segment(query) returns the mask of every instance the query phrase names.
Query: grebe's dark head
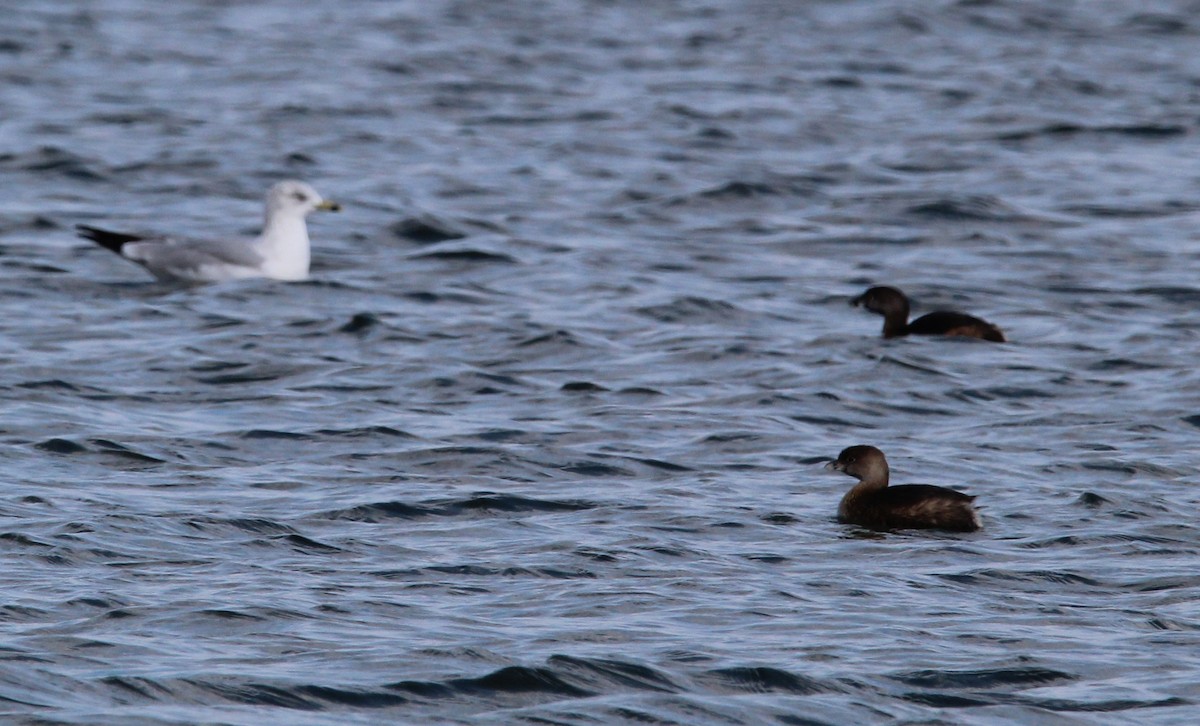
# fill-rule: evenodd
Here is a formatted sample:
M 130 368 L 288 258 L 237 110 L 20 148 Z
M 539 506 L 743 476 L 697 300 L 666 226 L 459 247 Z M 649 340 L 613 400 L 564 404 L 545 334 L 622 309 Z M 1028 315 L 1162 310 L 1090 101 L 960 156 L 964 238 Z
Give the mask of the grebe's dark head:
M 898 289 L 886 286 L 878 286 L 870 288 L 850 302 L 856 307 L 861 307 L 884 316 L 900 314 L 906 319 L 909 311 L 909 303 L 905 295 Z

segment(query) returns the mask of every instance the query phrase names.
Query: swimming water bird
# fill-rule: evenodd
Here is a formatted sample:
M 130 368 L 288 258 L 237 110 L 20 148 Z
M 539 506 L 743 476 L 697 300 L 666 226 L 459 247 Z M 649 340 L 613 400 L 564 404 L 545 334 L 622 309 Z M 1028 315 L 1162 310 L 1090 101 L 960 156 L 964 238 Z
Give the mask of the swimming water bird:
M 884 317 L 883 338 L 892 338 L 911 334 L 971 337 L 994 342 L 1005 342 L 1005 337 L 998 327 L 982 319 L 962 313 L 950 311 L 937 311 L 924 315 L 909 323 L 909 301 L 901 291 L 892 287 L 879 286 L 870 288 L 850 303 L 857 307 L 863 307 Z
M 183 239 L 167 236 L 141 235 L 116 232 L 85 225 L 77 226 L 78 234 L 144 267 L 157 278 L 164 281 L 199 283 L 258 277 L 289 281 L 303 280 L 308 276 L 310 261 L 310 246 L 305 218 L 316 210 L 338 211 L 341 205 L 324 199 L 306 182 L 288 180 L 273 185 L 266 195 L 263 227 L 259 236 L 253 239 Z
M 826 468 L 841 471 L 860 480 L 841 500 L 838 510 L 838 521 L 874 529 L 937 529 L 962 532 L 972 532 L 980 529 L 982 525 L 979 515 L 972 503 L 975 497 L 948 488 L 930 485 L 904 485 L 889 487 L 889 468 L 883 452 L 873 446 L 857 445 L 844 449 L 836 460 L 827 464 Z

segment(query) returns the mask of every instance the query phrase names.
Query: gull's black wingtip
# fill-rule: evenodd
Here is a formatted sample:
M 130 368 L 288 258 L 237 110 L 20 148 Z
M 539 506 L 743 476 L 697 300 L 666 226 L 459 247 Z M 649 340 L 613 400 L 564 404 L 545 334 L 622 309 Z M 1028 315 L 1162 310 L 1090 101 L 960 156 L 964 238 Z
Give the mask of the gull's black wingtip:
M 80 224 L 75 226 L 78 236 L 91 241 L 120 255 L 123 246 L 127 243 L 139 240 L 139 236 L 109 231 L 95 227 Z

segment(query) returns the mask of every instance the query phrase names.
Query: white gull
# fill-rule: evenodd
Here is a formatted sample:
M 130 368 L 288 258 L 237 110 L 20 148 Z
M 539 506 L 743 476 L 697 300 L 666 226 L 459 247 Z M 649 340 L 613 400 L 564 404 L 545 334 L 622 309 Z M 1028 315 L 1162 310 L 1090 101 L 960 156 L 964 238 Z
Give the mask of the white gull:
M 310 263 L 310 245 L 305 218 L 310 213 L 318 210 L 339 211 L 338 203 L 323 199 L 311 185 L 300 181 L 282 181 L 272 186 L 266 196 L 263 228 L 259 236 L 252 239 L 185 239 L 168 236 L 144 235 L 115 232 L 85 225 L 76 226 L 80 235 L 142 266 L 159 279 L 165 281 L 202 283 L 256 277 L 293 281 L 307 279 Z

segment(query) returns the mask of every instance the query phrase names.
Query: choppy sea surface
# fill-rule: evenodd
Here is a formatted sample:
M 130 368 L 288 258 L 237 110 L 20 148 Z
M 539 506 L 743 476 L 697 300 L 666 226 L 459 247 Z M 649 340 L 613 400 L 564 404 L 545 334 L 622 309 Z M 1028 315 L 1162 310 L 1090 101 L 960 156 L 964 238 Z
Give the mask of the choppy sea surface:
M 838 2 L 697 1 L 248 3 L 51 0 L 8 7 L 0 24 L 0 463 L 0 719 L 29 724 L 532 724 L 1193 723 L 1200 708 L 1200 372 L 1200 3 L 1001 0 Z M 75 223 L 200 235 L 253 234 L 267 185 L 301 177 L 346 209 L 312 218 L 313 279 L 176 288 L 72 234 Z M 857 442 L 885 450 L 896 482 L 941 483 L 978 495 L 986 526 L 979 534 L 871 533 L 835 522 L 836 503 L 852 482 L 820 465 Z M 1011 342 L 879 338 L 881 319 L 846 303 L 871 283 L 902 287 L 920 311 L 957 308 L 999 323 Z

